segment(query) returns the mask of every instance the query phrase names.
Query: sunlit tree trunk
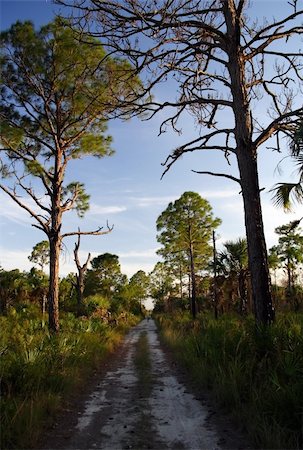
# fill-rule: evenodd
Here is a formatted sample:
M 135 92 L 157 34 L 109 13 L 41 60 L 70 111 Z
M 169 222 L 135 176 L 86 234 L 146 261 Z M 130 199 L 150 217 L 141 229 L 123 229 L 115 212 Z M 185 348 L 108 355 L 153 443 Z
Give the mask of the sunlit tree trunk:
M 270 276 L 268 267 L 267 254 L 261 207 L 259 180 L 257 166 L 257 153 L 252 143 L 252 126 L 248 95 L 246 87 L 245 66 L 245 61 L 240 52 L 240 24 L 237 20 L 236 13 L 231 0 L 227 0 L 225 7 L 226 22 L 230 37 L 229 57 L 228 68 L 231 81 L 231 89 L 234 101 L 233 107 L 235 122 L 236 154 L 240 176 L 244 208 L 245 222 L 248 251 L 249 267 L 251 274 L 252 287 L 254 296 L 254 306 L 256 321 L 265 324 L 272 323 L 274 316 L 270 284 Z

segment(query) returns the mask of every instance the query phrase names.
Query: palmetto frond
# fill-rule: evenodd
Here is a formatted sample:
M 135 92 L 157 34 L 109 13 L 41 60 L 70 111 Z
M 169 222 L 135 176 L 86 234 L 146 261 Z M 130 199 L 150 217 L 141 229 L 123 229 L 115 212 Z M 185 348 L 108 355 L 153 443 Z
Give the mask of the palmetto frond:
M 279 183 L 270 191 L 275 193 L 273 199 L 274 203 L 277 207 L 281 207 L 288 211 L 292 210 L 291 209 L 292 203 L 294 201 L 299 203 L 303 203 L 303 184 L 301 180 L 303 173 L 300 178 L 300 182 L 296 183 Z
M 274 192 L 273 200 L 274 204 L 278 207 L 282 208 L 287 211 L 290 211 L 293 203 L 303 203 L 303 123 L 302 120 L 297 129 L 294 133 L 292 137 L 292 141 L 290 147 L 290 153 L 293 158 L 298 169 L 299 178 L 297 183 L 280 183 L 276 184 L 274 188 L 270 192 Z

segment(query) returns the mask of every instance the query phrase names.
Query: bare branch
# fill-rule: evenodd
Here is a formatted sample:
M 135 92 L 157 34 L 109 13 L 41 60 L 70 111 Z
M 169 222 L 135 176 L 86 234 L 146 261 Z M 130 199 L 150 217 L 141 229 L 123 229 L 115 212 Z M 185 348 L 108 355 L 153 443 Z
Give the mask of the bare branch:
M 228 174 L 218 173 L 207 171 L 200 171 L 192 170 L 192 172 L 199 174 L 204 174 L 219 177 L 223 177 L 231 180 L 236 182 L 241 185 L 241 180 L 233 176 Z
M 85 263 L 82 266 L 79 259 L 78 253 L 80 246 L 80 234 L 78 236 L 78 240 L 75 244 L 74 253 L 74 258 L 77 268 L 79 272 L 81 271 L 85 272 L 90 261 L 91 257 L 91 253 L 89 253 Z M 80 233 L 80 229 L 78 227 L 78 232 Z
M 48 225 L 44 222 L 43 221 L 40 216 L 36 213 L 29 207 L 25 204 L 21 202 L 14 192 L 5 187 L 4 185 L 0 184 L 0 189 L 2 189 L 5 193 L 9 195 L 11 199 L 15 202 L 22 208 L 27 211 L 30 215 L 32 217 L 40 224 L 40 227 L 36 226 L 38 225 L 33 225 L 44 231 L 47 235 L 49 233 L 49 229 Z
M 109 233 L 113 230 L 114 226 L 115 225 L 109 226 L 107 222 L 107 229 L 106 231 L 102 231 L 103 229 L 103 227 L 99 227 L 98 229 L 94 231 L 90 231 L 84 232 L 79 230 L 75 232 L 70 232 L 62 234 L 62 239 L 68 236 L 72 236 L 91 235 L 104 235 Z

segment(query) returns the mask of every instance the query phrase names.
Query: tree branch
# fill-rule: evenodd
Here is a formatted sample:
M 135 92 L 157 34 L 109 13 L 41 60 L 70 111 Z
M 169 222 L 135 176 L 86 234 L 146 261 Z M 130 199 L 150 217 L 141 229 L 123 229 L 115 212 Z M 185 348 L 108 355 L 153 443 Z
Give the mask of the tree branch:
M 204 174 L 219 177 L 223 177 L 231 180 L 236 182 L 241 185 L 241 180 L 233 176 L 228 174 L 218 173 L 207 171 L 202 171 L 190 170 L 194 173 L 200 174 Z
M 115 225 L 109 226 L 107 223 L 107 229 L 106 231 L 102 231 L 103 229 L 103 227 L 99 227 L 98 229 L 94 231 L 90 231 L 84 232 L 79 230 L 74 232 L 70 232 L 62 234 L 62 239 L 69 236 L 73 236 L 90 235 L 104 235 L 109 233 L 113 230 L 114 226 Z
M 29 213 L 31 217 L 35 218 L 40 225 L 41 227 L 36 226 L 38 225 L 32 225 L 39 228 L 45 232 L 47 235 L 49 232 L 49 226 L 44 222 L 42 220 L 39 216 L 39 215 L 35 213 L 32 209 L 23 203 L 19 200 L 15 193 L 12 192 L 4 186 L 5 185 L 0 184 L 0 189 L 1 189 L 12 198 L 12 200 L 16 202 L 18 205 Z

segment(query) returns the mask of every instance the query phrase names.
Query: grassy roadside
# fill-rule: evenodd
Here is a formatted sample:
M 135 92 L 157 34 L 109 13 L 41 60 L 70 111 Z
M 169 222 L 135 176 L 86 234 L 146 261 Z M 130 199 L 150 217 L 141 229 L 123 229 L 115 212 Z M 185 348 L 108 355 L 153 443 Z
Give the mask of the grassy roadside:
M 161 330 L 162 338 L 172 349 L 176 358 L 188 371 L 194 382 L 202 388 L 211 388 L 221 404 L 225 406 L 246 429 L 258 448 L 293 449 L 301 449 L 303 442 L 303 315 L 290 315 L 278 317 L 276 323 L 268 330 L 261 330 L 257 334 L 253 318 L 241 319 L 237 317 L 225 316 L 216 321 L 208 315 L 202 315 L 194 323 L 187 315 L 176 315 L 172 317 L 158 316 L 157 321 Z
M 1 390 L 1 448 L 5 449 L 14 448 L 28 448 L 35 447 L 45 428 L 52 423 L 57 412 L 63 405 L 66 398 L 74 391 L 84 383 L 94 370 L 121 341 L 128 328 L 140 320 L 130 314 L 123 324 L 113 328 L 97 319 L 77 318 L 71 314 L 62 314 L 60 335 L 50 335 L 46 324 L 38 318 L 37 313 L 33 308 L 17 314 L 13 309 L 7 317 L 0 317 L 1 336 L 0 341 L 1 364 L 0 368 Z

